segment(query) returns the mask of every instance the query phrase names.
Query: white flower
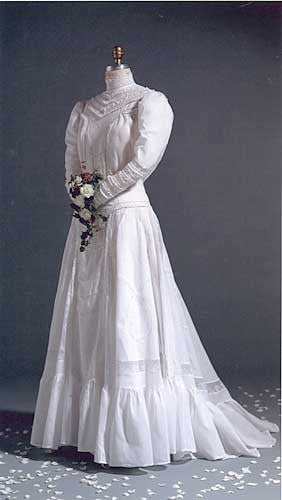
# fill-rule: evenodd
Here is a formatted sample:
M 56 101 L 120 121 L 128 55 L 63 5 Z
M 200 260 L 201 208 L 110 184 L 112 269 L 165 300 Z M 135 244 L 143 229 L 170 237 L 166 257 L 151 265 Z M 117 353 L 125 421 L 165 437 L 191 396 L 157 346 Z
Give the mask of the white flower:
M 74 198 L 74 203 L 80 207 L 83 208 L 84 206 L 84 197 L 81 195 L 79 195 Z
M 81 185 L 82 181 L 82 179 L 80 175 L 76 175 L 75 179 L 75 183 L 78 185 Z
M 94 193 L 94 190 L 92 185 L 90 184 L 84 184 L 80 189 L 80 193 L 87 198 L 91 197 Z
M 90 220 L 91 216 L 91 212 L 88 209 L 84 208 L 83 209 L 79 211 L 79 214 L 82 219 L 86 220 Z

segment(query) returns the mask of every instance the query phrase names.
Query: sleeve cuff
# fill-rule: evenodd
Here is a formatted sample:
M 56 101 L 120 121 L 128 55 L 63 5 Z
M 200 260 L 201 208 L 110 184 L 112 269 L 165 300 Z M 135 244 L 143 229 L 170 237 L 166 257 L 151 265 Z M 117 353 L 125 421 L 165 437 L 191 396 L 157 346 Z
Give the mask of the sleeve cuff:
M 99 188 L 95 194 L 95 205 L 97 209 L 100 205 L 101 205 L 107 202 L 108 200 L 101 192 Z

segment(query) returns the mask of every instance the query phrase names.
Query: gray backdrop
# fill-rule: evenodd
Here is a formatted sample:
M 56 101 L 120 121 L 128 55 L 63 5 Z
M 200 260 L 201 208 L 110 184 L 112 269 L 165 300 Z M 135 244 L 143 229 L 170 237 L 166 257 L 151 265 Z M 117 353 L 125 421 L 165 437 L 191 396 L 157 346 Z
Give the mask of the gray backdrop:
M 64 185 L 64 133 L 70 111 L 76 101 L 99 93 L 105 89 L 104 70 L 112 62 L 111 51 L 114 45 L 121 44 L 126 50 L 125 60 L 131 67 L 136 82 L 165 92 L 175 112 L 174 127 L 163 161 L 146 183 L 146 189 L 159 219 L 176 280 L 204 345 L 220 376 L 226 381 L 239 377 L 277 376 L 279 372 L 280 348 L 280 168 L 281 108 L 280 103 L 281 3 L 258 2 L 107 2 L 12 2 L 1 4 L 2 46 L 1 126 L 2 166 L 2 219 L 4 223 L 1 267 L 2 280 L 1 376 L 40 377 L 43 368 L 53 307 L 64 246 L 71 221 L 71 211 Z

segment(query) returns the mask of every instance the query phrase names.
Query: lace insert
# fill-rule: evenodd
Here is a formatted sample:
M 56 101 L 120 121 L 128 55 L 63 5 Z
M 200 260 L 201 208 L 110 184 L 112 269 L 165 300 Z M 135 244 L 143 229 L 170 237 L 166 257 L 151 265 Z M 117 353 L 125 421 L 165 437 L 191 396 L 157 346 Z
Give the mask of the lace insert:
M 144 360 L 144 359 L 133 361 L 116 361 L 116 371 L 117 375 L 128 375 L 133 373 L 150 372 L 166 372 L 168 371 L 176 375 L 192 375 L 192 371 L 190 362 L 180 362 L 177 360 L 168 360 L 165 356 L 161 354 L 160 358 Z
M 197 389 L 206 391 L 209 393 L 207 394 L 218 392 L 224 390 L 225 390 L 225 386 L 221 380 L 220 379 L 210 382 L 200 382 L 196 380 L 196 383 Z
M 96 96 L 89 99 L 89 104 L 93 113 L 98 120 L 111 113 L 118 110 L 131 101 L 139 100 L 146 93 L 153 90 L 147 87 L 140 86 L 136 84 L 132 88 L 128 88 L 128 90 L 121 90 L 120 92 L 113 94 L 111 92 L 105 91 L 101 93 Z
M 118 361 L 116 364 L 116 371 L 117 375 L 129 375 L 133 373 L 138 373 L 147 371 L 155 373 L 161 371 L 161 364 L 160 359 L 153 359 L 151 360 L 147 360 L 125 361 Z
M 152 374 L 155 373 L 168 373 L 167 370 L 169 370 L 170 375 L 183 376 L 191 376 L 195 383 L 197 390 L 206 391 L 209 395 L 218 393 L 225 390 L 226 392 L 226 387 L 220 379 L 209 382 L 203 382 L 201 377 L 195 377 L 192 371 L 190 362 L 180 362 L 176 360 L 167 360 L 165 356 L 161 356 L 161 358 L 145 360 L 127 361 L 116 361 L 116 376 L 127 376 L 139 373 L 143 373 L 147 372 Z

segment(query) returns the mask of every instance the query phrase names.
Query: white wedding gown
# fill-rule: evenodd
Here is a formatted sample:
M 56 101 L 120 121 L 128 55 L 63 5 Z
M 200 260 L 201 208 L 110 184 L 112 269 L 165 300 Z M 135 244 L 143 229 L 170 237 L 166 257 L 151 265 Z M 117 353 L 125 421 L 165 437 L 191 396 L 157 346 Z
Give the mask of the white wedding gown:
M 202 344 L 175 280 L 158 221 L 145 190 L 144 181 L 159 164 L 169 141 L 174 115 L 167 97 L 161 92 L 133 83 L 114 91 L 105 91 L 93 98 L 77 102 L 72 109 L 66 130 L 66 152 L 65 157 L 66 183 L 72 173 L 79 173 L 81 162 L 85 162 L 88 171 L 99 170 L 106 179 L 102 182 L 99 197 L 100 209 L 109 216 L 107 223 L 94 237 L 84 253 L 79 250 L 82 227 L 77 218 L 72 219 L 64 250 L 54 307 L 45 366 L 40 383 L 30 443 L 35 446 L 56 449 L 63 444 L 77 446 L 78 450 L 93 453 L 95 462 L 117 466 L 134 467 L 168 463 L 190 453 L 193 457 L 213 460 L 247 456 L 260 457 L 259 448 L 272 447 L 277 440 L 269 433 L 279 431 L 278 425 L 255 417 L 234 400 L 214 369 Z

